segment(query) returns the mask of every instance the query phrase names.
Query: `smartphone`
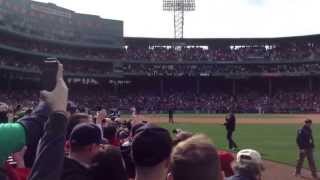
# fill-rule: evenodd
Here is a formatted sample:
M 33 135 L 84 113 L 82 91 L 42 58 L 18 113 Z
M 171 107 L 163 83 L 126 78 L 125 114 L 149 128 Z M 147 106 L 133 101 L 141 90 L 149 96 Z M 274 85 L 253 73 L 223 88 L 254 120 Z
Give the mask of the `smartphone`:
M 51 91 L 55 88 L 56 84 L 56 80 L 58 69 L 58 59 L 56 58 L 48 58 L 43 62 L 42 66 L 41 81 L 41 90 L 44 90 Z

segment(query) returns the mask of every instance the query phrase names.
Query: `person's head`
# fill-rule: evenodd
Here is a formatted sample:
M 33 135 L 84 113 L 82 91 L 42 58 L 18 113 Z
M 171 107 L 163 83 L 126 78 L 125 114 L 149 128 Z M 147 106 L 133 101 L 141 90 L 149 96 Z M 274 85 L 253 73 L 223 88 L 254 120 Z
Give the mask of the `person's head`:
M 209 139 L 209 138 L 203 135 L 194 135 L 179 143 L 174 148 L 171 155 L 170 162 L 170 172 L 168 175 L 168 180 L 218 180 L 221 178 L 219 157 L 216 149 L 212 142 Z
M 312 120 L 308 119 L 306 119 L 305 122 L 305 126 L 310 127 L 311 127 L 312 123 Z
M 111 143 L 115 141 L 116 139 L 117 127 L 115 125 L 111 124 L 110 124 L 105 127 L 103 127 L 103 137 L 108 140 L 109 143 Z
M 91 163 L 93 157 L 97 155 L 97 154 L 101 148 L 101 144 L 103 144 L 102 134 L 100 129 L 97 125 L 90 123 L 82 123 L 78 125 L 72 130 L 69 140 L 70 144 L 70 155 L 73 156 L 77 156 L 84 160 L 87 163 Z
M 102 180 L 106 179 L 111 180 L 126 180 L 128 179 L 125 168 L 123 159 L 121 154 L 120 149 L 110 145 L 106 145 L 93 159 L 91 168 L 91 172 L 93 179 L 98 180 Z
M 74 102 L 70 101 L 68 101 L 67 104 L 67 110 L 68 116 L 70 116 L 77 112 L 77 106 Z
M 0 122 L 7 122 L 8 120 L 8 114 L 9 108 L 7 104 L 2 102 L 0 102 Z
M 260 153 L 255 150 L 251 149 L 246 149 L 239 151 L 237 154 L 236 161 L 234 165 L 234 170 L 240 174 L 251 177 L 257 180 L 260 180 L 261 178 L 261 174 L 264 169 L 261 155 L 260 154 Z
M 250 177 L 252 179 L 257 180 L 261 180 L 261 173 L 262 171 L 259 165 L 254 163 L 243 163 L 235 162 L 235 164 L 233 166 L 234 171 L 235 171 L 244 176 Z
M 69 138 L 71 133 L 75 126 L 76 126 L 81 123 L 90 123 L 90 119 L 88 114 L 84 113 L 76 113 L 72 115 L 71 115 L 68 122 L 67 127 L 67 136 L 66 134 L 67 139 Z
M 172 140 L 170 134 L 166 129 L 149 124 L 147 124 L 137 129 L 132 144 L 131 150 L 133 162 L 136 167 L 136 173 L 137 177 L 156 177 L 160 179 L 166 176 L 167 170 L 168 172 L 169 159 L 172 148 Z
M 173 146 L 175 146 L 179 143 L 193 136 L 194 135 L 190 132 L 184 131 L 180 131 L 182 132 L 177 133 L 175 137 L 173 139 Z

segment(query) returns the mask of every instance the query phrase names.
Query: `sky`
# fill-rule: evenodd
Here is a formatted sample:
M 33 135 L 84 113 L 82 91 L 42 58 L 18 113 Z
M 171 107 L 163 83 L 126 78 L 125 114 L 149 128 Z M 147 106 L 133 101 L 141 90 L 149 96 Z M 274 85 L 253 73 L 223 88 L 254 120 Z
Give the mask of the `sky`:
M 228 38 L 251 37 L 277 37 L 292 36 L 314 34 L 320 34 L 320 0 L 196 0 L 196 11 L 185 13 L 184 37 L 189 38 Z M 124 36 L 131 37 L 164 37 L 173 38 L 173 12 L 163 12 L 162 7 L 163 0 L 36 0 L 43 2 L 50 2 L 77 12 L 98 15 L 104 18 L 122 20 L 124 21 Z

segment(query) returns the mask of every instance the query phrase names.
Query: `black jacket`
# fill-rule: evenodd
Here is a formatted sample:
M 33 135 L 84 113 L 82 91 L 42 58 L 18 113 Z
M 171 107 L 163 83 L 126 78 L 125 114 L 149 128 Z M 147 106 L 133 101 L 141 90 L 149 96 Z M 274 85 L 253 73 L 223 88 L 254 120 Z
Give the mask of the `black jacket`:
M 227 131 L 235 131 L 236 121 L 236 119 L 234 115 L 232 114 L 231 114 L 227 117 L 226 118 L 226 123 L 224 123 L 225 127 L 226 127 Z
M 38 143 L 44 132 L 44 126 L 48 119 L 51 112 L 50 108 L 49 107 L 45 102 L 41 101 L 40 102 L 33 112 L 32 112 L 31 116 L 25 116 L 18 120 L 18 124 L 19 123 L 25 128 L 27 137 L 26 142 L 26 146 L 28 147 L 26 151 L 24 159 L 25 161 L 26 167 L 31 168 L 33 164 L 35 157 L 37 149 Z
M 64 157 L 64 146 L 66 130 L 67 119 L 64 112 L 55 112 L 50 115 L 49 119 L 46 123 L 44 129 L 44 133 L 39 142 L 35 161 L 33 165 L 31 173 L 28 180 L 59 180 L 63 169 Z
M 89 173 L 89 169 L 88 169 L 76 161 L 68 158 L 65 158 L 64 163 L 64 167 L 62 175 L 61 180 L 92 180 L 92 179 Z
M 173 109 L 170 109 L 168 110 L 169 118 L 171 117 L 172 119 L 174 111 Z
M 307 126 L 303 126 L 302 128 L 298 130 L 297 135 L 296 141 L 299 148 L 302 149 L 313 149 L 314 147 L 314 142 L 311 128 L 310 128 Z

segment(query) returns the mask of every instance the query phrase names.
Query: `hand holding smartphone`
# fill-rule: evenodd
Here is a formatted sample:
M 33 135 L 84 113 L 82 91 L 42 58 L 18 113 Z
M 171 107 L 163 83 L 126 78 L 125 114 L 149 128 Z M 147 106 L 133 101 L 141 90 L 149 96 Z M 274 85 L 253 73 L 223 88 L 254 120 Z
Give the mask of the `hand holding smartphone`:
M 55 87 L 56 86 L 58 69 L 59 62 L 57 58 L 48 58 L 43 62 L 42 66 L 41 81 L 41 90 L 53 91 L 53 90 Z
M 55 60 L 51 59 L 47 59 L 44 63 L 42 68 L 43 70 L 41 76 L 41 87 L 42 85 L 41 96 L 42 100 L 48 104 L 52 111 L 66 111 L 68 98 L 68 88 L 63 78 L 63 66 L 56 58 Z

